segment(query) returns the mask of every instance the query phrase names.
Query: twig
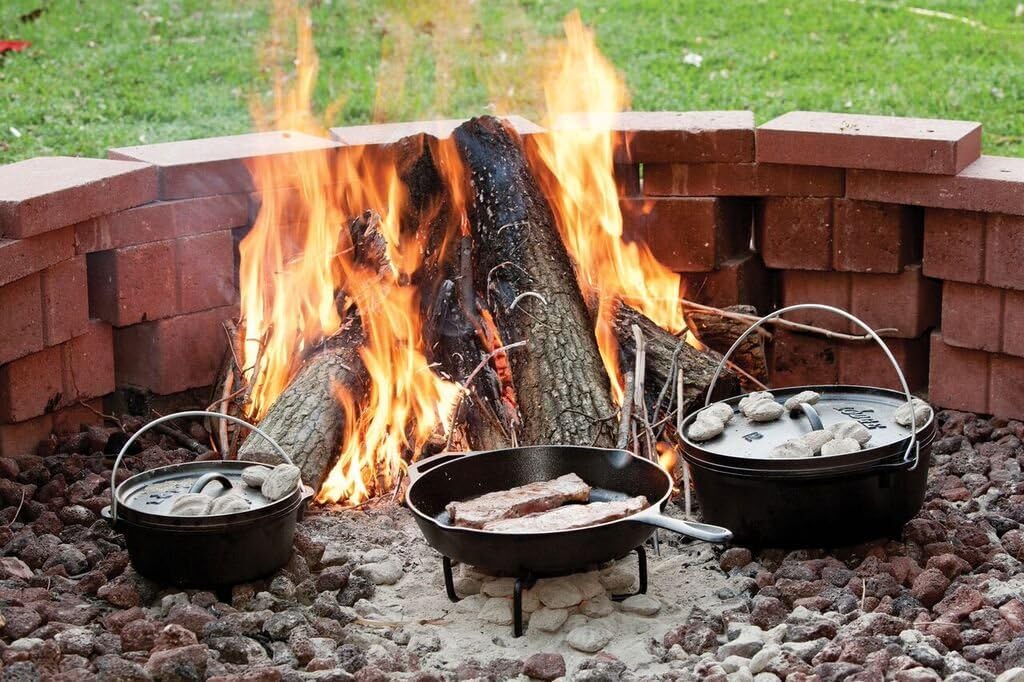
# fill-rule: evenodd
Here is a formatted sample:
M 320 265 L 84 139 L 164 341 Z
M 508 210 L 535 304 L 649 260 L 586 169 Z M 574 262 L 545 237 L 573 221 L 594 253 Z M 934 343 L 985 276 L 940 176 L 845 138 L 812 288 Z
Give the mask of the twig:
M 545 307 L 548 303 L 544 296 L 537 292 L 528 291 L 520 294 L 516 297 L 508 307 L 508 311 L 512 311 L 523 298 L 530 297 L 534 297 L 539 299 Z
M 776 318 L 765 323 L 771 324 L 790 329 L 822 335 L 826 338 L 860 342 L 873 340 L 870 335 L 856 335 L 838 332 L 811 325 L 791 321 L 780 318 Z M 739 313 L 697 303 L 682 298 L 680 303 L 683 307 L 717 315 L 730 319 L 751 323 L 756 322 L 761 318 L 743 313 Z M 874 331 L 881 336 L 900 331 L 896 328 L 881 328 Z M 764 332 L 764 328 L 759 328 L 758 333 Z M 679 334 L 686 333 L 683 329 Z M 770 338 L 770 333 L 766 334 Z
M 12 525 L 16 521 L 25 500 L 25 490 L 23 487 L 21 490 L 21 497 L 20 501 L 12 518 L 7 524 L 8 527 Z
M 634 381 L 634 372 L 626 371 L 624 379 L 623 402 L 621 408 L 621 413 L 616 447 L 620 449 L 625 449 L 628 444 L 630 432 L 629 428 L 632 416 Z
M 682 427 L 684 419 L 683 400 L 684 402 L 684 374 L 682 370 L 679 370 L 677 375 L 676 390 L 679 407 L 676 412 L 676 423 L 677 447 L 682 461 L 683 475 L 684 501 L 684 511 L 687 519 L 692 519 L 691 508 L 690 475 L 689 466 L 682 454 Z
M 157 431 L 173 438 L 185 447 L 199 455 L 209 452 L 209 448 L 189 436 L 183 432 L 166 424 L 157 424 L 152 428 Z
M 745 378 L 761 390 L 769 390 L 767 386 L 760 381 L 758 379 L 730 360 L 726 362 L 727 367 L 731 369 Z
M 496 356 L 510 349 L 526 345 L 527 341 L 523 340 L 501 346 L 491 351 L 476 367 L 464 381 L 462 384 L 462 389 L 467 389 L 477 374 Z
M 79 400 L 78 404 L 87 409 L 100 418 L 113 422 L 123 431 L 124 429 L 123 424 L 120 419 L 113 415 L 109 415 L 97 410 L 83 400 Z
M 442 623 L 445 618 L 429 619 L 422 619 L 407 621 L 397 621 L 375 620 L 356 617 L 353 622 L 362 625 L 371 627 L 394 628 L 410 625 L 433 625 Z

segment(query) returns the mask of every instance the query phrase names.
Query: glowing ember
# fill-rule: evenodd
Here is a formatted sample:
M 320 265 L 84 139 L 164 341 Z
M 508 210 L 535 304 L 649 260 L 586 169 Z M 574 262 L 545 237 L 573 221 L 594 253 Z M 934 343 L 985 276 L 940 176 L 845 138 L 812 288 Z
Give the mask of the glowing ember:
M 614 386 L 620 381 L 617 363 L 617 344 L 610 325 L 615 299 L 629 303 L 665 329 L 678 333 L 685 325 L 679 301 L 680 277 L 659 263 L 646 245 L 622 241 L 623 223 L 613 172 L 614 120 L 617 113 L 626 109 L 630 100 L 624 82 L 596 46 L 593 33 L 584 27 L 577 11 L 572 13 L 565 19 L 566 43 L 560 48 L 557 62 L 544 82 L 547 113 L 543 124 L 552 132 L 536 137 L 536 156 L 550 173 L 538 173 L 544 191 L 552 206 L 564 242 L 577 265 L 581 286 L 586 293 L 598 296 L 597 341 Z M 615 398 L 621 397 L 621 385 Z

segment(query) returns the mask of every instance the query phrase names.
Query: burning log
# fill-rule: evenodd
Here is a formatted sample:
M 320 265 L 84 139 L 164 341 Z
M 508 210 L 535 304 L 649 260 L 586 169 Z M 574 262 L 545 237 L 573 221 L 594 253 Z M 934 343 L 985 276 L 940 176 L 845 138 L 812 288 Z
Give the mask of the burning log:
M 711 312 L 698 310 L 691 310 L 686 313 L 687 323 L 694 331 L 702 343 L 718 353 L 725 353 L 750 325 L 746 322 Z M 741 383 L 750 388 L 762 388 L 768 381 L 766 354 L 763 336 L 755 333 L 747 337 L 730 359 L 732 363 L 762 385 L 758 386 L 745 377 L 741 377 Z M 724 308 L 725 311 L 758 316 L 755 307 L 746 305 L 737 305 Z
M 645 340 L 646 358 L 646 368 L 644 385 L 646 401 L 654 419 L 658 407 L 665 408 L 673 398 L 676 373 L 681 370 L 684 378 L 685 412 L 703 400 L 720 359 L 718 355 L 696 349 L 681 339 L 660 327 L 634 308 L 620 302 L 615 306 L 613 323 L 620 350 L 620 363 L 625 367 L 631 367 L 634 363 L 636 343 L 632 329 L 634 325 L 638 326 Z M 724 371 L 714 391 L 714 399 L 733 396 L 740 392 L 738 379 L 733 372 Z
M 515 407 L 502 397 L 512 389 L 505 385 L 487 360 L 489 350 L 482 343 L 483 331 L 473 284 L 470 240 L 460 234 L 461 222 L 460 207 L 454 206 L 450 188 L 445 183 L 438 166 L 442 152 L 440 145 L 453 143 L 423 134 L 404 138 L 395 144 L 396 165 L 409 196 L 401 218 L 401 233 L 423 244 L 424 261 L 413 278 L 419 291 L 428 357 L 444 376 L 465 387 L 467 392 L 459 401 L 451 428 L 464 424 L 465 439 L 473 450 L 487 450 L 506 447 L 517 441 Z
M 484 294 L 503 343 L 527 342 L 508 355 L 522 421 L 522 444 L 550 443 L 612 445 L 614 441 L 613 417 L 617 414 L 611 398 L 610 381 L 602 363 L 593 330 L 594 324 L 580 291 L 570 259 L 558 233 L 551 209 L 532 175 L 518 135 L 494 117 L 478 117 L 462 124 L 454 131 L 454 139 L 469 176 L 472 190 L 468 210 L 473 239 L 475 290 Z
M 284 449 L 300 469 L 305 483 L 319 489 L 340 455 L 346 416 L 339 403 L 337 393 L 339 389 L 346 390 L 359 402 L 368 389 L 368 373 L 358 351 L 366 339 L 357 311 L 349 310 L 339 331 L 324 342 L 321 348 L 309 357 L 285 390 L 276 400 L 260 423 L 260 427 Z M 383 276 L 389 266 L 386 254 L 386 245 L 378 229 L 378 217 L 369 211 L 351 221 L 349 228 L 354 261 L 372 266 Z M 241 445 L 238 456 L 242 460 L 277 462 L 277 458 L 260 435 L 253 433 Z

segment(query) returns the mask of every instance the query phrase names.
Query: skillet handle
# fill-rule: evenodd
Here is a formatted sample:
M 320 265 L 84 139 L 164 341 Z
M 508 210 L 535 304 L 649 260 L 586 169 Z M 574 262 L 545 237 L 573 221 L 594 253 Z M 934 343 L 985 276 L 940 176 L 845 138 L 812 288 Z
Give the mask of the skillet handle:
M 437 466 L 466 455 L 475 454 L 475 452 L 442 452 L 420 460 L 410 463 L 407 467 L 407 473 L 410 484 L 416 481 L 421 475 Z
M 654 508 L 649 508 L 648 513 L 642 513 L 633 517 L 635 521 L 654 526 L 701 540 L 716 543 L 724 543 L 730 541 L 733 537 L 732 532 L 726 528 L 710 524 L 688 521 L 672 518 L 659 512 Z M 652 513 L 649 509 L 655 509 Z

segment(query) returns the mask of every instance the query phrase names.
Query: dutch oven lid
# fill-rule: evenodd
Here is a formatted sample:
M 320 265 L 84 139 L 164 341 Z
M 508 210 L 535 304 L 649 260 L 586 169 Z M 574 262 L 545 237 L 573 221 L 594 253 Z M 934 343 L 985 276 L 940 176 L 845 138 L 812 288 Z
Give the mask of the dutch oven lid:
M 299 482 L 295 489 L 281 499 L 274 501 L 264 496 L 260 490 L 247 486 L 241 478 L 242 470 L 251 466 L 265 466 L 269 471 L 272 467 L 263 463 L 219 460 L 197 461 L 160 467 L 132 476 L 119 485 L 115 485 L 116 472 L 129 447 L 145 431 L 161 423 L 183 417 L 201 416 L 226 419 L 255 432 L 266 439 L 276 453 L 290 465 L 292 461 L 276 442 L 258 428 L 234 416 L 206 411 L 195 410 L 163 416 L 146 424 L 127 440 L 115 461 L 112 473 L 112 502 L 110 510 L 112 522 L 117 523 L 119 512 L 132 521 L 179 526 L 221 525 L 261 518 L 292 507 L 297 499 L 312 495 L 312 491 Z M 250 509 L 240 512 L 194 516 L 170 515 L 169 510 L 176 497 L 192 491 L 216 497 L 229 493 L 240 495 L 249 501 Z
M 878 453 L 887 456 L 894 453 L 892 446 L 898 443 L 897 451 L 905 448 L 912 429 L 895 423 L 894 412 L 907 401 L 902 394 L 886 389 L 857 386 L 828 385 L 789 388 L 772 391 L 776 401 L 783 404 L 786 399 L 808 389 L 820 394 L 820 400 L 811 406 L 813 412 L 800 410 L 785 413 L 776 420 L 768 422 L 751 422 L 739 412 L 737 404 L 743 396 L 737 396 L 726 401 L 733 409 L 734 415 L 720 435 L 701 443 L 693 443 L 687 435 L 688 429 L 700 412 L 693 414 L 685 421 L 684 436 L 687 444 L 717 455 L 751 458 L 769 458 L 771 449 L 790 439 L 801 437 L 814 430 L 844 421 L 855 420 L 869 431 L 871 438 L 863 447 L 861 453 L 882 448 L 888 451 Z M 934 416 L 930 414 L 926 422 L 916 425 L 919 435 L 931 426 Z M 812 422 L 814 412 L 820 419 L 821 427 Z M 814 459 L 833 460 L 838 456 L 818 456 Z
M 265 466 L 269 472 L 271 467 L 260 463 L 239 461 L 199 461 L 160 467 L 131 477 L 119 486 L 117 493 L 122 510 L 130 510 L 140 514 L 195 521 L 206 519 L 217 521 L 245 517 L 275 504 L 285 504 L 299 492 L 297 488 L 284 498 L 274 501 L 265 497 L 259 489 L 249 487 L 241 478 L 242 470 L 250 466 Z M 235 513 L 186 517 L 168 513 L 176 497 L 191 491 L 198 492 L 216 498 L 229 493 L 239 495 L 249 502 L 249 510 Z
M 809 408 L 801 407 L 771 422 L 753 423 L 737 412 L 737 403 L 745 396 L 737 396 L 726 401 L 735 413 L 720 435 L 697 444 L 689 438 L 689 429 L 701 411 L 691 414 L 685 421 L 682 437 L 685 452 L 692 456 L 707 457 L 727 462 L 729 466 L 748 466 L 752 469 L 837 468 L 859 465 L 902 453 L 903 463 L 911 469 L 916 468 L 922 439 L 929 439 L 934 432 L 934 410 L 929 410 L 927 419 L 911 428 L 900 426 L 894 419 L 895 410 L 913 399 L 902 371 L 891 352 L 876 332 L 860 319 L 841 309 L 819 304 L 798 304 L 783 308 L 763 317 L 748 328 L 724 355 L 708 387 L 705 409 L 710 402 L 714 387 L 730 357 L 747 337 L 767 322 L 794 310 L 818 310 L 836 314 L 859 326 L 876 342 L 895 370 L 903 392 L 860 386 L 809 386 L 772 391 L 776 401 L 780 402 L 804 390 L 812 390 L 820 394 L 820 400 Z M 789 440 L 838 422 L 855 420 L 869 430 L 871 438 L 860 451 L 841 455 L 822 455 L 798 458 L 772 458 L 771 449 Z

